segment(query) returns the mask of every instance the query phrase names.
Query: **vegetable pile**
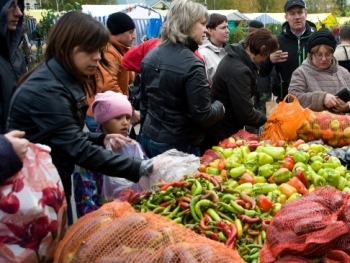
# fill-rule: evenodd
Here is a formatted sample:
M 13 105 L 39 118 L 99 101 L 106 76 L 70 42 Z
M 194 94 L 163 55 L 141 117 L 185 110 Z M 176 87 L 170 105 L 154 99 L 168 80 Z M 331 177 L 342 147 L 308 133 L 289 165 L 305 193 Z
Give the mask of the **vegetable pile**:
M 227 247 L 237 249 L 242 258 L 247 262 L 259 262 L 259 252 L 266 240 L 266 231 L 273 217 L 281 208 L 284 203 L 297 199 L 314 190 L 317 186 L 329 185 L 346 192 L 350 192 L 350 174 L 337 157 L 328 155 L 324 145 L 316 144 L 307 144 L 302 140 L 291 143 L 280 141 L 273 145 L 266 141 L 262 142 L 241 140 L 231 137 L 224 140 L 205 153 L 201 158 L 199 172 L 192 177 L 186 176 L 180 181 L 169 183 L 160 183 L 154 186 L 154 192 L 140 196 L 138 201 L 134 203 L 134 208 L 142 212 L 150 211 L 164 216 L 208 238 L 224 243 Z

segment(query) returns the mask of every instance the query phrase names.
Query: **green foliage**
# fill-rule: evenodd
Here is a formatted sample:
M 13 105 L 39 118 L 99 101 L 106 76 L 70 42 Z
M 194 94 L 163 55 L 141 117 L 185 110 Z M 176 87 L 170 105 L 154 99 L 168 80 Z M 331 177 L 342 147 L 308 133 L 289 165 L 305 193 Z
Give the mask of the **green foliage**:
M 248 32 L 248 27 L 246 23 L 240 23 L 235 29 L 231 30 L 230 29 L 229 38 L 229 42 L 230 44 L 234 43 L 238 43 L 239 41 L 244 39 L 247 36 Z
M 55 11 L 51 9 L 52 10 L 49 10 L 42 12 L 42 17 L 38 24 L 37 25 L 37 30 L 41 35 L 44 40 L 47 39 L 48 34 L 50 29 L 54 24 L 54 21 L 60 16 L 57 14 L 55 14 Z
M 266 28 L 270 30 L 270 32 L 274 35 L 278 35 L 282 30 L 282 25 L 280 24 L 267 23 L 265 26 Z

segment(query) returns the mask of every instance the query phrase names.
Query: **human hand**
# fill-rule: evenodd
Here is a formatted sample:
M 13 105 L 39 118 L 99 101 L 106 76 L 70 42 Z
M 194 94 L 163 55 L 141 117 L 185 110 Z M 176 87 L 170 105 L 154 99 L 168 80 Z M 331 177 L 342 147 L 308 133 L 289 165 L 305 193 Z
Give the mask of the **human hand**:
M 136 125 L 140 123 L 140 111 L 134 110 L 133 109 L 133 114 L 131 118 L 131 125 Z
M 109 142 L 111 146 L 113 151 L 118 151 L 127 143 L 136 143 L 131 139 L 126 137 L 120 134 L 107 134 L 104 140 L 104 146 L 108 146 L 107 145 Z
M 14 150 L 18 157 L 22 160 L 24 159 L 28 150 L 29 145 L 29 141 L 28 140 L 23 138 L 25 136 L 25 132 L 23 131 L 14 130 L 10 132 L 9 132 L 4 135 L 10 142 L 11 143 Z
M 275 64 L 275 63 L 279 63 L 284 62 L 287 60 L 288 56 L 288 52 L 284 52 L 281 50 L 277 50 L 277 51 L 271 54 L 270 53 L 270 58 L 271 62 Z
M 332 110 L 333 111 L 337 113 L 349 112 L 350 108 L 348 104 L 337 97 L 336 96 L 337 100 L 337 106 L 333 107 Z
M 327 108 L 331 109 L 329 108 L 336 108 L 339 103 L 340 105 L 339 100 L 341 101 L 340 99 L 333 95 L 329 93 L 327 93 L 324 99 L 324 104 Z

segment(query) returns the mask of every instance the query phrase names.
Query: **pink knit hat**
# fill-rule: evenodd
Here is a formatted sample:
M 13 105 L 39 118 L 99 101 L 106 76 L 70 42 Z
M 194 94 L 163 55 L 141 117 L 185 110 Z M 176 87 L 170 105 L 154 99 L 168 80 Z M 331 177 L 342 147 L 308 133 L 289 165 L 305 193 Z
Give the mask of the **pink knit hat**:
M 103 93 L 97 93 L 94 101 L 92 104 L 92 113 L 93 111 L 95 121 L 99 124 L 102 124 L 107 121 L 113 118 L 123 115 L 127 115 L 132 116 L 132 107 L 127 97 L 121 93 L 117 93 L 112 91 L 107 91 Z

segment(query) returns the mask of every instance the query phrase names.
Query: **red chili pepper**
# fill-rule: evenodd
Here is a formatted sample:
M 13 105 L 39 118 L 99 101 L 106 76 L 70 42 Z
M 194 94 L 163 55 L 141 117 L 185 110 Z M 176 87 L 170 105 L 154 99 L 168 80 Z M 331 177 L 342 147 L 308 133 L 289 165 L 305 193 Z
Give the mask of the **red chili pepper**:
M 242 199 L 246 202 L 250 203 L 251 205 L 251 209 L 254 210 L 256 205 L 256 203 L 254 199 L 246 194 L 247 193 L 241 192 L 240 194 Z
M 250 217 L 246 215 L 240 214 L 242 215 L 238 215 L 238 219 L 239 217 L 243 222 L 248 223 L 256 223 L 260 221 L 260 218 L 258 216 L 253 218 Z
M 217 233 L 212 232 L 210 235 L 210 237 L 211 239 L 216 241 L 220 241 L 220 239 Z
M 300 139 L 299 139 L 295 142 L 294 142 L 292 146 L 296 148 L 301 144 L 304 144 L 306 142 L 304 140 Z
M 222 183 L 223 179 L 222 176 L 212 175 L 210 176 L 214 178 L 215 178 L 215 179 L 218 183 Z
M 201 219 L 200 223 L 200 227 L 205 230 L 207 230 L 211 229 L 211 227 L 206 225 L 206 223 L 209 221 L 210 217 L 209 219 L 208 215 L 206 215 Z
M 248 146 L 250 151 L 255 151 L 257 147 L 261 145 L 260 142 L 256 141 L 246 141 L 246 143 Z
M 296 177 L 303 183 L 306 188 L 309 188 L 310 185 L 308 180 L 306 176 L 304 171 L 300 169 L 299 169 L 297 173 L 295 174 L 295 178 Z
M 181 187 L 187 185 L 187 182 L 185 181 L 176 181 L 178 182 L 174 182 L 173 186 L 176 187 Z
M 229 237 L 231 233 L 231 231 L 227 225 L 222 221 L 217 221 L 217 226 L 221 228 L 227 237 Z
M 226 244 L 225 242 L 226 246 L 228 246 L 235 241 L 235 238 L 237 234 L 237 230 L 235 225 L 233 224 L 231 224 L 230 227 L 231 234 L 230 235 L 227 239 Z
M 168 189 L 167 188 L 173 185 L 173 182 L 169 183 L 165 183 L 160 185 L 160 191 L 164 191 Z
M 194 175 L 195 180 L 196 179 L 200 177 L 205 179 L 209 181 L 210 181 L 209 176 L 210 178 L 210 175 L 206 173 L 196 173 L 198 174 Z
M 170 205 L 170 203 L 171 205 L 173 201 L 169 200 L 170 201 L 161 202 L 163 203 L 159 204 L 159 206 L 164 207 L 166 207 Z
M 214 177 L 210 176 L 209 177 L 209 181 L 210 181 L 215 185 L 213 186 L 218 187 L 219 185 L 219 184 Z
M 178 204 L 182 207 L 180 208 L 186 209 L 190 208 L 190 203 L 183 201 L 179 201 Z M 170 200 L 169 202 L 171 202 Z
M 239 205 L 243 207 L 244 205 L 245 207 L 245 201 L 244 201 L 240 199 L 234 201 Z

